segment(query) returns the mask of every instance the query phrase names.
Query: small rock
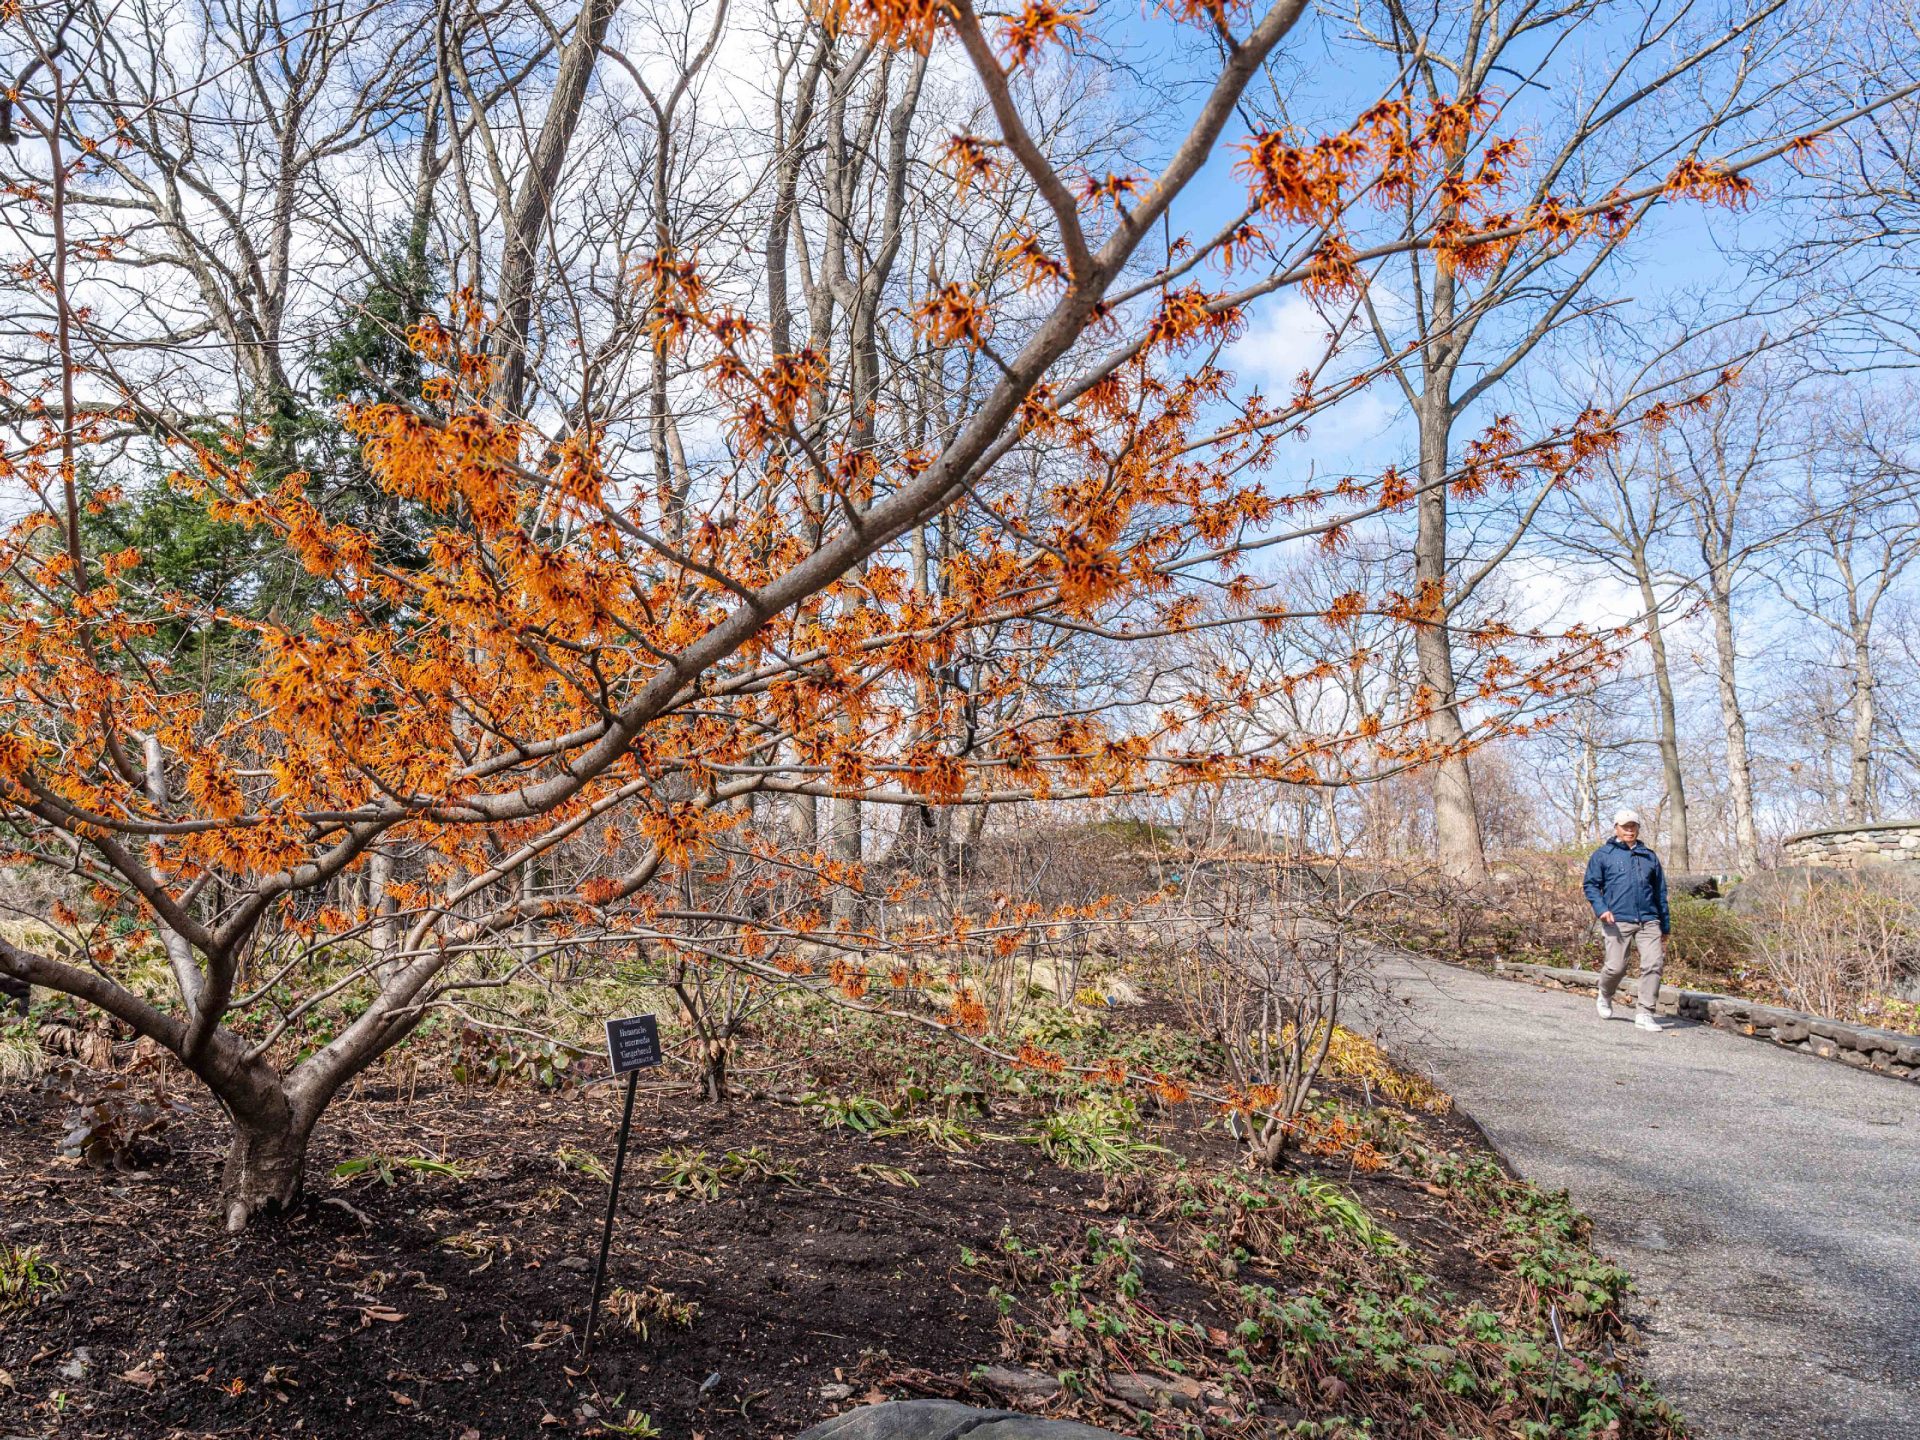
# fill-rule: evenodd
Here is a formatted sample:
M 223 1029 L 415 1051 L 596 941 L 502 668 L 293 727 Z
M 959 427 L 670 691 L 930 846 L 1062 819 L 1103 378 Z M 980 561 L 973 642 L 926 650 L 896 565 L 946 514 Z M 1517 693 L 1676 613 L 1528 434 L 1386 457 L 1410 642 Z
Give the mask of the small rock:
M 991 1389 L 1010 1396 L 1046 1399 L 1058 1394 L 1062 1387 L 1060 1381 L 1053 1376 L 1015 1367 L 990 1365 L 981 1367 L 975 1374 L 975 1378 Z
M 569 1256 L 562 1259 L 558 1262 L 559 1268 L 580 1272 L 591 1270 L 591 1263 L 585 1256 Z
M 1169 1377 L 1148 1373 L 1133 1375 L 1107 1375 L 1104 1388 L 1124 1403 L 1143 1409 L 1155 1409 L 1167 1403 L 1183 1409 L 1196 1410 L 1202 1408 L 1207 1400 L 1206 1392 L 1198 1382 L 1188 1377 Z
M 819 1396 L 823 1401 L 832 1402 L 844 1401 L 853 1395 L 853 1388 L 850 1384 L 836 1382 L 822 1385 L 819 1390 Z

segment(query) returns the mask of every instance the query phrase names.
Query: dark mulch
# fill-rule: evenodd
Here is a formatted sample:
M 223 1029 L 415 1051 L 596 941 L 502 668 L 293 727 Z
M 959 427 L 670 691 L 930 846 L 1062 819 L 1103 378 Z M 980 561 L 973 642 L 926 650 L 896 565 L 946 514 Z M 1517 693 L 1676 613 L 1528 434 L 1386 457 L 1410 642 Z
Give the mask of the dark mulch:
M 961 1246 L 989 1247 L 1006 1223 L 1030 1238 L 1076 1234 L 1101 1181 L 1041 1163 L 1027 1146 L 989 1143 L 962 1154 L 825 1132 L 807 1115 L 774 1103 L 705 1108 L 663 1089 L 642 1093 L 608 1285 L 639 1291 L 651 1285 L 699 1308 L 690 1328 L 653 1322 L 646 1337 L 604 1318 L 591 1373 L 578 1374 L 578 1339 L 605 1202 L 605 1183 L 556 1157 L 568 1147 L 611 1163 L 618 1097 L 606 1086 L 556 1097 L 460 1090 L 340 1104 L 316 1141 L 309 1186 L 321 1203 L 235 1238 L 221 1231 L 209 1202 L 220 1134 L 205 1104 L 171 1134 L 173 1158 L 148 1174 L 120 1175 L 58 1160 L 66 1104 L 38 1090 L 0 1096 L 0 1239 L 37 1247 L 58 1266 L 66 1288 L 29 1310 L 0 1315 L 0 1434 L 79 1436 L 317 1435 L 482 1437 L 587 1434 L 641 1410 L 669 1437 L 788 1435 L 870 1393 L 952 1392 L 997 1351 L 995 1316 L 983 1286 L 958 1265 Z M 713 1201 L 664 1191 L 652 1159 L 669 1145 L 721 1155 L 759 1145 L 800 1179 L 735 1183 Z M 333 1164 L 374 1151 L 464 1162 L 472 1178 L 331 1179 Z M 897 1186 L 853 1167 L 877 1164 L 911 1170 L 919 1185 Z
M 913 1394 L 971 1395 L 970 1372 L 1001 1357 L 1003 1338 L 984 1272 L 961 1264 L 963 1247 L 990 1253 L 1007 1226 L 1027 1245 L 1067 1249 L 1108 1209 L 1102 1179 L 1052 1166 L 1031 1146 L 997 1139 L 951 1155 L 928 1144 L 823 1130 L 813 1113 L 769 1099 L 705 1107 L 655 1073 L 643 1082 L 608 1285 L 698 1307 L 689 1326 L 653 1318 L 644 1335 L 604 1313 L 593 1368 L 583 1374 L 577 1352 L 607 1192 L 590 1163 L 611 1164 L 619 1095 L 607 1084 L 557 1093 L 365 1085 L 335 1106 L 314 1143 L 307 1205 L 296 1215 L 226 1236 L 212 1204 L 225 1131 L 211 1102 L 176 1082 L 188 1114 L 160 1135 L 152 1170 L 126 1175 L 58 1157 L 72 1103 L 53 1082 L 0 1092 L 0 1243 L 39 1248 L 65 1286 L 28 1309 L 0 1310 L 0 1437 L 517 1437 L 605 1434 L 640 1411 L 670 1440 L 789 1436 L 861 1400 Z M 1319 1158 L 1307 1163 L 1346 1184 L 1446 1288 L 1470 1299 L 1490 1294 L 1500 1278 L 1473 1249 L 1473 1224 L 1418 1180 Z M 758 1146 L 795 1177 L 732 1182 L 714 1199 L 669 1191 L 656 1158 L 669 1146 L 719 1159 Z M 1152 1136 L 1203 1167 L 1233 1163 L 1234 1144 L 1195 1107 Z M 464 1175 L 335 1178 L 333 1166 L 370 1153 L 457 1162 Z M 1470 1120 L 1422 1116 L 1420 1128 L 1440 1150 L 1483 1150 Z M 988 1133 L 1021 1129 L 1017 1103 L 971 1124 Z M 1167 1303 L 1207 1311 L 1204 1298 L 1168 1293 Z

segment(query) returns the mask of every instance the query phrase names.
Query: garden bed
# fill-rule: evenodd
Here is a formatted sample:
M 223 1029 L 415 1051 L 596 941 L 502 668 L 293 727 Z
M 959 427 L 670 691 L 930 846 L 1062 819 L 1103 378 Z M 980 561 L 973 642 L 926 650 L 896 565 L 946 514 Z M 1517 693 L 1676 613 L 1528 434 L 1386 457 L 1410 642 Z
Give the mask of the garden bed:
M 611 1160 L 618 1095 L 608 1086 L 494 1089 L 426 1082 L 417 1065 L 392 1066 L 341 1103 L 316 1139 L 307 1205 L 234 1237 L 209 1202 L 223 1130 L 210 1105 L 191 1096 L 133 1174 L 59 1154 L 72 1102 L 51 1079 L 0 1090 L 0 1251 L 29 1277 L 0 1313 L 0 1433 L 38 1437 L 786 1437 L 840 1410 L 874 1399 L 941 1395 L 1074 1416 L 1137 1435 L 1575 1434 L 1620 1419 L 1618 1434 L 1673 1436 L 1668 1409 L 1638 1383 L 1623 1274 L 1590 1252 L 1584 1220 L 1508 1174 L 1441 1096 L 1420 1108 L 1380 1102 L 1380 1084 L 1330 1078 L 1288 1169 L 1259 1175 L 1198 1102 L 1153 1112 L 1083 1152 L 1053 1151 L 1036 1142 L 1063 1098 L 996 1086 L 984 1110 L 920 1106 L 892 1134 L 864 1134 L 849 1095 L 893 1077 L 872 1051 L 847 1042 L 826 1063 L 836 1089 L 753 1094 L 705 1106 L 654 1074 L 641 1089 L 628 1178 L 592 1369 L 582 1372 L 577 1349 Z M 1146 1017 L 1098 1020 L 1144 1045 L 1185 1044 Z M 1109 1145 L 1113 1174 L 1057 1162 Z M 921 1082 L 952 1061 L 925 1046 L 914 1071 Z

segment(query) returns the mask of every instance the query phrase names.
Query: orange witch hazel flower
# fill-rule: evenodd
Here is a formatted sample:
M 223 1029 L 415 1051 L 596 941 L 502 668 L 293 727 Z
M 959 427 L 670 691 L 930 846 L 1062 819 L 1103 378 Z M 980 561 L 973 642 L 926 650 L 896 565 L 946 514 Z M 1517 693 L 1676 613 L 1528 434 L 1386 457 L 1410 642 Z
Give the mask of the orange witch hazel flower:
M 1016 1057 L 1016 1064 L 1048 1074 L 1057 1075 L 1063 1073 L 1066 1067 L 1062 1057 L 1027 1040 L 1023 1043 Z
M 989 1017 L 985 1006 L 970 996 L 962 996 L 955 999 L 946 1014 L 946 1023 L 963 1032 L 971 1034 L 984 1034 L 988 1026 Z
M 954 176 L 957 191 L 963 200 L 975 186 L 992 180 L 1000 167 L 991 151 L 996 142 L 974 134 L 957 134 L 949 137 L 944 147 L 943 166 Z
M 1063 33 L 1079 34 L 1082 28 L 1079 16 L 1061 8 L 1051 0 L 1026 0 L 1019 13 L 1003 22 L 1002 37 L 1009 68 L 1023 64 L 1045 43 L 1058 40 Z
M 950 12 L 944 0 L 814 0 L 810 7 L 815 18 L 831 31 L 860 34 L 882 43 L 926 50 Z
M 978 297 L 962 282 L 949 282 L 940 286 L 915 310 L 915 318 L 924 333 L 936 342 L 944 344 L 961 343 L 977 349 L 983 340 L 987 322 L 987 314 Z
M 1735 208 L 1745 205 L 1756 193 L 1754 182 L 1746 176 L 1727 168 L 1691 156 L 1682 160 L 1668 177 L 1665 187 L 1669 194 Z
M 1151 1087 L 1153 1093 L 1165 1104 L 1184 1104 L 1192 1098 L 1192 1091 L 1185 1082 L 1163 1072 L 1156 1072 Z
M 866 994 L 869 984 L 867 975 L 858 967 L 843 958 L 836 958 L 829 967 L 828 979 L 840 992 L 852 999 L 860 999 Z

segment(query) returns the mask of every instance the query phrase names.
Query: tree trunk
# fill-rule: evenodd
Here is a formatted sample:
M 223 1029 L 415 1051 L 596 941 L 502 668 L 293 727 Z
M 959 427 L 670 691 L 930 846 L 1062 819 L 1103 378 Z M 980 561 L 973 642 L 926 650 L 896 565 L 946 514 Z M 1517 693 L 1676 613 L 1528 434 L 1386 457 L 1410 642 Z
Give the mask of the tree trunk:
M 231 1111 L 233 1129 L 222 1177 L 220 1201 L 229 1233 L 239 1233 L 257 1216 L 285 1213 L 295 1205 L 302 1192 L 306 1155 L 314 1119 L 297 1114 L 282 1091 L 272 1090 L 253 1111 Z
M 1874 697 L 1875 678 L 1868 633 L 1864 625 L 1856 624 L 1853 639 L 1850 758 L 1846 816 L 1851 824 L 1866 824 L 1874 817 L 1871 774 L 1872 746 L 1876 719 Z
M 1673 870 L 1684 874 L 1692 869 L 1688 810 L 1680 761 L 1676 712 L 1669 661 L 1656 597 L 1642 551 L 1633 557 L 1648 624 L 1648 635 L 1656 693 L 1658 737 L 1668 803 L 1669 831 L 1667 844 L 1669 861 Z
M 1466 732 L 1457 707 L 1456 682 L 1445 597 L 1448 580 L 1446 471 L 1449 436 L 1444 399 L 1430 390 L 1420 428 L 1422 490 L 1419 497 L 1415 560 L 1416 581 L 1423 600 L 1430 596 L 1439 609 L 1433 623 L 1420 626 L 1414 643 L 1421 682 L 1431 693 L 1434 707 L 1426 722 L 1429 739 L 1446 752 L 1432 772 L 1436 854 L 1441 870 L 1451 878 L 1471 884 L 1483 882 L 1488 874 L 1469 764 L 1464 753 Z
M 961 857 L 970 860 L 979 844 L 987 822 L 990 805 L 983 803 L 968 806 L 962 835 L 958 846 Z
M 789 833 L 792 843 L 802 848 L 811 850 L 817 847 L 819 842 L 818 807 L 817 797 L 810 794 L 795 794 L 787 797 L 787 816 Z
M 831 808 L 829 857 L 838 864 L 857 869 L 863 864 L 864 805 L 860 799 L 844 796 L 832 800 Z M 834 891 L 831 906 L 831 917 L 836 926 L 857 929 L 862 922 L 863 905 L 861 892 L 843 876 Z
M 1585 709 L 1585 718 L 1575 762 L 1575 825 L 1578 836 L 1584 842 L 1599 831 L 1599 806 L 1597 782 L 1598 757 L 1594 733 L 1594 719 L 1590 703 Z
M 1256 1157 L 1259 1167 L 1267 1171 L 1276 1172 L 1283 1168 L 1288 1132 L 1284 1122 L 1269 1122 L 1265 1130 L 1254 1139 L 1251 1147 Z
M 707 1102 L 717 1104 L 727 1100 L 727 1052 L 723 1042 L 715 1042 L 709 1046 L 701 1067 L 702 1098 Z
M 1708 600 L 1714 627 L 1720 707 L 1725 735 L 1729 785 L 1733 801 L 1737 864 L 1744 873 L 1758 868 L 1759 852 L 1752 783 L 1751 761 L 1744 715 L 1737 689 L 1737 656 L 1731 609 L 1730 587 L 1723 562 L 1716 561 L 1710 571 Z
M 509 215 L 502 215 L 506 231 L 502 245 L 494 337 L 498 365 L 492 386 L 495 402 L 508 415 L 518 415 L 524 398 L 539 246 L 545 234 L 560 177 L 579 124 L 585 95 L 595 72 L 618 0 L 587 0 L 556 69 L 551 100 Z

